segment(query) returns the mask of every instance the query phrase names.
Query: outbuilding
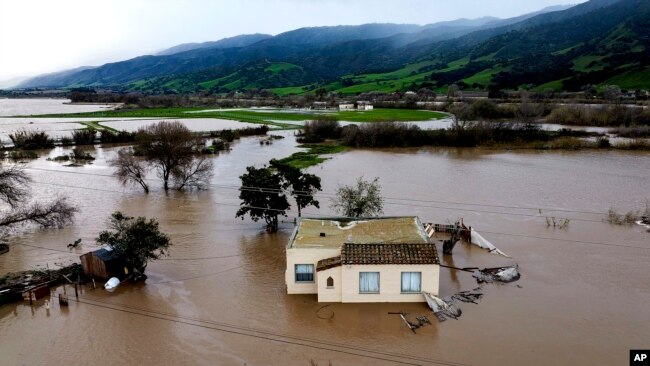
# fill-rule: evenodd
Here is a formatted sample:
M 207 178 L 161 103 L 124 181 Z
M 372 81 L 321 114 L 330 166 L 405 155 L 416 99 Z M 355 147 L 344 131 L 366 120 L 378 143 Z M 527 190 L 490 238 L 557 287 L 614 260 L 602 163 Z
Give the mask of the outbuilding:
M 103 248 L 95 251 L 86 253 L 80 256 L 82 266 L 84 275 L 91 277 L 103 279 L 108 279 L 112 277 L 116 277 L 120 279 L 126 278 L 130 272 L 123 258 L 120 257 L 115 251 L 110 248 Z

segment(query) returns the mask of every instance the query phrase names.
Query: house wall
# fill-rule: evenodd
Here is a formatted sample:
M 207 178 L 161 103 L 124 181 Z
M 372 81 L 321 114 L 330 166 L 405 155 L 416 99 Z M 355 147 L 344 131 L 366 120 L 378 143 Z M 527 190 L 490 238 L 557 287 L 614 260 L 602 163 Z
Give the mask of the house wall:
M 343 111 L 344 110 L 354 110 L 354 104 L 340 104 L 339 106 L 339 110 Z
M 431 265 L 345 265 L 341 266 L 341 301 L 345 303 L 348 302 L 424 302 L 425 300 L 421 294 L 401 294 L 401 272 L 421 272 L 421 291 L 429 292 L 437 296 L 439 289 L 439 265 Z M 380 272 L 380 292 L 377 294 L 363 294 L 359 293 L 359 272 Z
M 340 266 L 317 272 L 316 282 L 317 280 L 318 302 L 341 302 L 342 298 L 341 266 Z M 329 287 L 327 285 L 327 278 L 332 277 L 335 286 Z
M 287 286 L 287 294 L 318 294 L 316 265 L 319 260 L 330 258 L 340 255 L 340 248 L 287 248 L 286 254 L 287 260 L 287 268 L 285 274 L 285 282 Z M 314 282 L 309 283 L 303 282 L 296 283 L 295 279 L 295 264 L 314 264 Z

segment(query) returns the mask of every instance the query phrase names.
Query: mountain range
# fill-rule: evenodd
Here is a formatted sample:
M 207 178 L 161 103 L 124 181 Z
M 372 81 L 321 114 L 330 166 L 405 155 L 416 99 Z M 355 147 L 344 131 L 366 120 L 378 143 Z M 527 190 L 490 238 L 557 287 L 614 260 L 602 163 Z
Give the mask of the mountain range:
M 302 28 L 272 36 L 263 34 L 242 35 L 213 42 L 183 44 L 149 55 L 96 67 L 88 67 L 35 77 L 20 84 L 21 88 L 49 87 L 68 88 L 90 87 L 146 93 L 223 93 L 253 89 L 266 89 L 279 95 L 302 94 L 320 90 L 349 94 L 378 91 L 385 92 L 413 90 L 425 88 L 443 91 L 453 83 L 464 89 L 481 90 L 515 89 L 525 87 L 537 90 L 579 90 L 589 85 L 615 84 L 627 89 L 650 89 L 650 0 L 591 0 L 578 5 L 555 7 L 509 19 L 488 18 L 466 19 L 424 25 L 402 24 L 368 24 L 364 25 Z

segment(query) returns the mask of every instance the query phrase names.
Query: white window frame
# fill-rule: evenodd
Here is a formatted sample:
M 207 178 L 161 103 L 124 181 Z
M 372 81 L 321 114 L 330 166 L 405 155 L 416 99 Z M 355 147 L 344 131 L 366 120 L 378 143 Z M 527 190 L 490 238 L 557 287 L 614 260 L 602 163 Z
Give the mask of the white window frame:
M 376 271 L 371 271 L 373 272 L 359 272 L 359 293 L 362 294 L 379 294 L 381 290 L 381 277 L 380 272 Z M 362 274 L 376 274 L 377 276 L 377 291 L 362 291 L 362 287 L 361 283 L 362 279 Z
M 421 293 L 422 285 L 422 272 L 412 271 L 404 271 L 406 272 L 401 272 L 400 279 L 400 285 L 401 285 L 400 289 L 402 294 L 417 294 Z M 418 274 L 419 276 L 419 289 L 416 291 L 405 291 L 404 288 L 404 274 L 411 274 L 409 275 Z
M 294 267 L 294 281 L 297 283 L 314 283 L 315 274 L 314 269 L 315 269 L 313 264 L 295 264 Z M 310 266 L 311 268 L 311 280 L 299 280 L 298 277 L 299 273 L 298 272 L 298 266 Z M 300 273 L 303 274 L 305 273 Z

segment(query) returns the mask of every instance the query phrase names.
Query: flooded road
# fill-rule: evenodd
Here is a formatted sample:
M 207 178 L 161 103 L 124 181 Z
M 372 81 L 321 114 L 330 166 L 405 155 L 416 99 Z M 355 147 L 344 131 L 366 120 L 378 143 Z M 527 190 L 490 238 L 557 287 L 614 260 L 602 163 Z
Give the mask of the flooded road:
M 310 358 L 322 365 L 348 365 L 625 365 L 629 348 L 647 348 L 650 337 L 650 266 L 650 235 L 641 226 L 621 227 L 602 222 L 610 206 L 621 212 L 643 208 L 650 195 L 650 156 L 646 153 L 600 152 L 509 152 L 468 149 L 423 149 L 351 150 L 308 170 L 322 178 L 321 209 L 307 208 L 303 215 L 331 215 L 329 199 L 339 184 L 350 184 L 359 176 L 380 177 L 387 215 L 419 215 L 423 222 L 464 221 L 513 258 L 508 259 L 459 243 L 451 256 L 441 257 L 447 265 L 488 267 L 518 262 L 523 276 L 519 283 L 484 286 L 485 295 L 478 305 L 462 303 L 463 317 L 421 328 L 414 336 L 391 311 L 434 317 L 423 304 L 333 304 L 323 308 L 314 295 L 286 295 L 284 285 L 284 250 L 296 213 L 292 210 L 276 235 L 265 234 L 263 224 L 236 218 L 239 177 L 248 165 L 260 165 L 298 151 L 292 132 L 273 132 L 287 137 L 263 147 L 255 137 L 242 139 L 214 160 L 216 168 L 210 191 L 165 194 L 156 182 L 147 196 L 134 187 L 120 187 L 105 161 L 115 154 L 116 148 L 88 148 L 98 158 L 93 164 L 73 169 L 41 158 L 28 164 L 36 196 L 66 195 L 81 208 L 74 224 L 61 230 L 29 231 L 11 238 L 12 251 L 0 257 L 1 273 L 79 260 L 77 255 L 95 248 L 94 239 L 105 226 L 109 214 L 114 211 L 159 218 L 161 229 L 172 237 L 171 257 L 149 264 L 147 284 L 121 286 L 112 294 L 87 286 L 67 310 L 54 303 L 48 313 L 41 301 L 35 308 L 22 303 L 0 306 L 0 365 L 88 364 L 308 365 Z M 477 287 L 470 273 L 441 269 L 441 295 Z M 547 228 L 545 217 L 570 218 L 568 229 Z M 83 248 L 69 252 L 65 245 L 81 237 Z M 49 153 L 52 157 L 68 151 L 60 148 Z

